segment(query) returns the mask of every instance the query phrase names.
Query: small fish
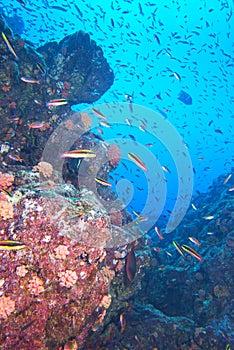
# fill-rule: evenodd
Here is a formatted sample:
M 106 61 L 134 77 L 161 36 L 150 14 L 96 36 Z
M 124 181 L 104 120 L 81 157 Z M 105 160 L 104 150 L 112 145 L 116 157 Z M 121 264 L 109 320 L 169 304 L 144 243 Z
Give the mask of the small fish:
M 132 125 L 131 121 L 127 118 L 126 117 L 125 122 L 128 124 L 126 125 L 132 126 Z
M 202 245 L 201 244 L 197 238 L 193 237 L 188 237 L 188 238 L 190 241 L 198 246 Z
M 164 165 L 161 166 L 164 171 L 168 173 L 172 173 L 171 172 L 168 167 L 167 167 Z
M 226 184 L 229 180 L 231 178 L 232 174 L 229 174 L 225 179 L 223 183 L 224 184 Z
M 97 155 L 90 150 L 81 149 L 77 150 L 74 150 L 66 152 L 65 152 L 59 156 L 62 158 L 90 158 L 97 157 L 95 156 Z
M 202 257 L 192 248 L 191 247 L 186 245 L 182 245 L 181 247 L 182 249 L 196 258 L 201 262 L 202 261 Z
M 134 245 L 128 254 L 127 254 L 125 267 L 127 276 L 129 281 L 133 281 L 134 278 L 136 273 L 136 259 L 134 251 Z
M 144 347 L 144 345 L 137 335 L 135 335 L 134 338 L 142 350 Z
M 94 108 L 92 108 L 92 112 L 100 118 L 104 120 L 108 119 L 98 110 Z
M 27 77 L 22 77 L 24 76 L 20 77 L 21 81 L 26 82 L 24 83 L 35 84 L 40 84 L 39 80 L 34 79 Z
M 158 236 L 161 240 L 164 239 L 164 238 L 161 232 L 157 226 L 155 226 L 155 232 L 156 232 Z
M 112 126 L 107 122 L 105 121 L 100 121 L 99 124 L 101 126 L 108 127 L 108 128 Z
M 197 207 L 192 203 L 191 205 L 194 210 L 197 210 Z
M 45 74 L 46 72 L 45 68 L 43 66 L 40 62 L 37 62 L 36 65 L 36 67 L 40 70 L 42 74 Z
M 181 81 L 181 78 L 179 74 L 175 72 L 173 72 L 174 77 L 178 80 Z
M 20 60 L 19 59 L 12 46 L 5 34 L 6 33 L 2 32 L 2 37 L 6 44 L 10 52 L 12 53 L 16 60 Z
M 66 99 L 62 98 L 61 99 L 57 99 L 51 100 L 48 102 L 46 104 L 47 107 L 53 106 L 57 107 L 58 106 L 67 105 L 68 103 L 68 101 Z
M 206 220 L 211 220 L 215 217 L 212 215 L 209 215 L 202 217 Z
M 45 124 L 45 122 L 36 122 L 36 121 L 31 123 L 27 126 L 31 129 L 38 129 L 42 128 Z
M 154 33 L 154 38 L 156 42 L 160 45 L 160 41 L 159 37 L 155 34 Z
M 11 240 L 3 240 L 1 241 L 0 242 L 0 250 L 17 250 L 21 249 L 26 248 L 26 246 L 23 242 Z
M 234 191 L 234 186 L 233 186 L 227 190 L 229 191 L 230 192 Z
M 166 254 L 171 257 L 172 255 L 170 252 L 166 251 Z
M 222 330 L 222 335 L 225 340 L 229 343 L 231 342 L 229 341 L 231 341 L 229 336 L 223 331 Z
M 121 334 L 125 329 L 126 325 L 126 319 L 124 317 L 124 313 L 123 311 L 120 315 L 120 319 L 121 331 L 120 330 Z
M 145 165 L 141 159 L 136 155 L 132 153 L 128 153 L 128 156 L 130 160 L 131 160 L 139 167 L 144 171 L 147 171 L 147 169 Z
M 158 247 L 154 247 L 153 250 L 156 251 L 160 253 L 161 251 L 162 250 Z
M 133 214 L 137 216 L 138 217 L 140 217 L 140 214 L 137 212 L 133 210 Z
M 10 155 L 12 154 L 8 155 L 9 158 L 15 161 L 17 161 L 21 163 L 22 163 L 23 160 L 20 156 L 16 155 Z
M 25 7 L 26 5 L 24 1 L 22 0 L 16 0 L 21 6 Z
M 95 179 L 96 183 L 97 182 L 104 186 L 108 186 L 111 187 L 112 185 L 112 184 L 105 180 L 97 177 Z
M 179 253 L 184 257 L 184 254 L 180 245 L 175 241 L 173 241 L 173 244 Z

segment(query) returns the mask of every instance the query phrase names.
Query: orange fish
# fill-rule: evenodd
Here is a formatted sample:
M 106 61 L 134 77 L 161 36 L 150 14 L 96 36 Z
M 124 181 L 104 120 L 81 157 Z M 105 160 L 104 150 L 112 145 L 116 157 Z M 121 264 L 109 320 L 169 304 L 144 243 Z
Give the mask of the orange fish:
M 123 311 L 120 315 L 120 321 L 121 329 L 121 333 L 125 330 L 126 324 L 126 319 L 124 317 L 124 313 Z
M 155 232 L 156 232 L 158 236 L 161 240 L 164 239 L 164 238 L 161 232 L 158 227 L 155 226 Z

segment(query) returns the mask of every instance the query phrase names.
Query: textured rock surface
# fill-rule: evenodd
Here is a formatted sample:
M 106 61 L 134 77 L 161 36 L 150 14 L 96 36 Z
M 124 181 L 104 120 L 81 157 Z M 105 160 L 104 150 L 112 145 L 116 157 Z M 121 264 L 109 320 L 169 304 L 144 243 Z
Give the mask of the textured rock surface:
M 112 85 L 114 78 L 113 72 L 103 55 L 101 48 L 85 33 L 80 31 L 66 37 L 58 43 L 50 42 L 39 48 L 35 48 L 32 43 L 23 40 L 18 36 L 14 36 L 0 16 L 0 32 L 4 32 L 17 55 L 18 59 L 12 54 L 1 36 L 0 45 L 1 64 L 0 69 L 0 140 L 9 146 L 14 159 L 5 156 L 8 152 L 0 152 L 1 156 L 7 164 L 27 164 L 33 165 L 39 161 L 44 146 L 50 134 L 66 116 L 69 111 L 71 105 L 83 102 L 91 103 L 97 101 Z M 69 104 L 56 107 L 47 107 L 46 104 L 49 100 L 65 98 Z M 21 78 L 31 79 L 31 83 L 22 81 Z M 38 126 L 35 122 L 43 124 Z

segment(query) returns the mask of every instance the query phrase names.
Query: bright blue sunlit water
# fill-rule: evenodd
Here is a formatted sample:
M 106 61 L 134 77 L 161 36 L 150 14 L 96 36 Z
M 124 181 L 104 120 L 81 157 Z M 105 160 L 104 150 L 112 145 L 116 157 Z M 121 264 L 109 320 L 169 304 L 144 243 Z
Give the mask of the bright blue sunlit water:
M 131 95 L 133 103 L 147 107 L 157 111 L 161 111 L 162 117 L 167 119 L 179 133 L 190 154 L 194 171 L 194 191 L 205 192 L 217 176 L 230 173 L 233 165 L 234 146 L 233 146 L 234 60 L 233 44 L 234 40 L 233 20 L 233 1 L 202 0 L 194 1 L 132 1 L 128 0 L 110 1 L 57 1 L 41 0 L 35 1 L 25 0 L 25 8 L 15 1 L 1 1 L 2 11 L 9 16 L 16 14 L 24 19 L 24 27 L 22 37 L 31 41 L 36 45 L 41 45 L 48 41 L 58 40 L 81 29 L 90 35 L 102 49 L 115 75 L 114 84 L 97 103 L 126 102 L 126 94 Z M 178 191 L 176 167 L 170 154 L 162 144 L 150 134 L 126 125 L 120 127 L 102 128 L 104 139 L 123 137 L 118 135 L 133 135 L 140 144 L 154 144 L 147 147 L 154 153 L 160 164 L 166 166 L 171 172 L 164 174 L 167 185 L 168 198 L 166 208 L 171 210 Z M 128 203 L 128 209 L 140 211 L 147 195 L 144 172 L 129 160 L 123 160 L 111 175 L 117 180 L 127 178 L 135 189 L 133 202 Z M 181 90 L 187 92 L 192 98 L 193 104 L 185 105 L 178 97 Z M 73 108 L 80 111 L 89 106 L 82 104 Z M 119 194 L 125 200 L 121 190 Z M 115 180 L 112 182 L 115 189 Z

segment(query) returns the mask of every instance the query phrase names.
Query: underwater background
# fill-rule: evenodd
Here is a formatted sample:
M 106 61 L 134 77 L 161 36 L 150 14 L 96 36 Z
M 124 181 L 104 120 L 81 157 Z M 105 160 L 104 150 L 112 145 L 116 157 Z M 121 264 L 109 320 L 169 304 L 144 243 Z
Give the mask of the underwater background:
M 134 0 L 86 1 L 13 0 L 0 2 L 0 60 L 0 191 L 0 256 L 2 261 L 0 271 L 0 349 L 215 349 L 232 349 L 234 336 L 233 285 L 234 214 L 233 187 L 234 134 L 233 129 L 234 77 L 234 58 L 233 1 L 143 1 Z

